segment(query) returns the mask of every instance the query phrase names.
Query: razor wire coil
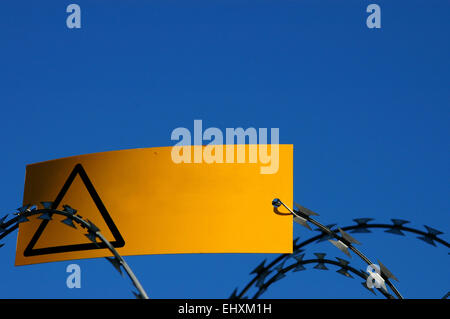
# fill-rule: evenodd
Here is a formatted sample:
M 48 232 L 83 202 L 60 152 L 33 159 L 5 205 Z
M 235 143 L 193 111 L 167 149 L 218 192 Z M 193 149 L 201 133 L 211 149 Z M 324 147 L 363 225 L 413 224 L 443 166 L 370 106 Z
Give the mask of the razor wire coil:
M 294 217 L 298 217 L 319 227 L 315 230 L 321 233 L 297 244 L 299 237 L 293 241 L 293 254 L 281 254 L 265 267 L 265 260 L 250 274 L 257 274 L 238 294 L 237 287 L 230 298 L 235 299 L 243 299 L 251 287 L 255 286 L 259 289 L 252 298 L 258 298 L 274 283 L 284 278 L 289 271 L 296 271 L 305 270 L 304 265 L 316 263 L 315 269 L 328 270 L 325 265 L 332 265 L 341 267 L 336 272 L 351 278 L 350 272 L 366 281 L 368 274 L 349 265 L 349 262 L 344 259 L 336 257 L 337 261 L 326 259 L 324 253 L 315 253 L 317 258 L 309 259 L 304 259 L 303 248 L 315 242 L 321 242 L 326 240 L 339 239 L 351 250 L 351 242 L 337 235 L 337 231 L 333 229 L 337 224 L 323 226 L 308 215 L 299 210 L 294 210 Z M 37 218 L 45 220 L 52 220 L 52 214 L 61 215 L 67 218 L 60 222 L 74 229 L 76 224 L 87 230 L 86 237 L 100 248 L 108 248 L 114 257 L 105 257 L 121 275 L 123 268 L 139 292 L 132 292 L 136 298 L 147 300 L 148 296 L 128 265 L 118 252 L 91 221 L 86 221 L 78 214 L 76 210 L 67 205 L 63 206 L 63 210 L 51 209 L 52 202 L 41 202 L 45 209 L 37 209 L 36 206 L 26 205 L 18 209 L 18 212 L 14 213 L 15 217 L 6 220 L 9 215 L 0 218 L 0 240 L 19 227 L 19 224 L 29 221 L 28 216 L 41 215 Z M 450 249 L 450 243 L 438 237 L 443 233 L 425 224 L 426 232 L 415 228 L 405 226 L 409 221 L 398 219 L 391 219 L 392 224 L 380 224 L 370 223 L 373 218 L 358 218 L 354 220 L 356 224 L 339 228 L 339 231 L 349 231 L 353 233 L 371 233 L 369 229 L 383 229 L 388 233 L 399 235 L 404 235 L 403 231 L 421 236 L 416 237 L 429 244 L 434 246 L 438 243 Z M 386 274 L 382 274 L 382 276 L 397 296 L 402 299 L 402 296 L 393 289 Z M 383 289 L 377 288 L 386 298 L 393 299 L 391 294 Z M 284 267 L 284 264 L 291 258 L 296 259 L 294 263 Z M 367 287 L 363 281 L 362 285 L 373 293 L 376 292 L 372 289 Z M 276 273 L 266 281 L 266 279 L 272 272 Z M 299 223 L 306 227 L 304 222 Z
M 296 267 L 303 267 L 303 264 L 318 262 L 319 263 L 313 268 L 327 270 L 322 267 L 322 264 L 336 264 L 336 261 L 330 262 L 324 258 L 325 253 L 315 253 L 318 258 L 306 261 L 302 260 L 304 255 L 298 255 L 305 250 L 301 249 L 315 242 L 321 242 L 327 240 L 338 239 L 342 239 L 337 236 L 337 231 L 332 229 L 337 225 L 333 224 L 325 226 L 319 227 L 315 230 L 321 233 L 308 239 L 298 244 L 299 236 L 293 242 L 293 254 L 282 254 L 265 266 L 266 259 L 249 274 L 257 274 L 239 293 L 237 287 L 230 298 L 237 299 L 247 298 L 244 296 L 254 285 L 259 289 L 253 298 L 258 298 L 272 284 L 285 277 L 287 272 Z M 357 224 L 339 228 L 339 231 L 350 231 L 353 233 L 371 233 L 370 228 L 383 229 L 388 233 L 404 236 L 403 232 L 412 233 L 419 235 L 417 238 L 433 246 L 438 243 L 450 249 L 450 244 L 446 241 L 438 237 L 442 232 L 429 226 L 424 225 L 426 232 L 415 228 L 403 226 L 410 221 L 399 219 L 391 219 L 392 224 L 369 224 L 374 218 L 357 218 L 353 221 Z M 310 229 L 311 229 L 307 223 L 313 221 L 308 214 L 319 215 L 301 206 L 296 204 L 298 210 L 294 211 L 302 220 L 296 222 Z M 299 259 L 295 263 L 283 269 L 284 263 L 291 257 Z M 358 274 L 353 271 L 352 272 L 365 280 L 369 274 L 361 270 Z M 393 296 L 382 289 L 377 289 L 387 298 L 393 298 Z M 276 205 L 277 199 L 275 199 L 274 211 L 276 212 L 278 206 L 283 205 L 291 211 L 291 210 L 280 201 L 280 205 Z M 277 270 L 275 275 L 265 282 L 266 277 L 275 270 Z M 349 262 L 343 259 L 336 257 L 339 263 L 345 263 L 348 267 Z M 363 281 L 363 286 L 374 293 L 373 289 L 368 288 Z M 345 267 L 338 270 L 339 273 L 345 271 Z M 320 224 L 314 221 L 315 225 Z M 383 279 L 387 279 L 384 274 Z M 323 263 L 318 261 L 322 259 Z
M 79 215 L 76 209 L 74 209 L 68 205 L 63 205 L 63 210 L 52 209 L 53 202 L 41 202 L 44 208 L 45 209 L 39 209 L 35 206 L 27 205 L 18 208 L 14 215 L 17 215 L 7 221 L 8 214 L 0 218 L 0 240 L 11 233 L 19 227 L 19 224 L 29 221 L 28 217 L 39 215 L 39 219 L 51 221 L 52 219 L 52 215 L 60 215 L 67 218 L 60 222 L 68 226 L 77 229 L 75 223 L 83 229 L 87 230 L 87 234 L 84 235 L 99 248 L 107 248 L 113 255 L 113 257 L 105 257 L 122 276 L 122 267 L 138 291 L 139 292 L 132 291 L 133 295 L 138 299 L 148 299 L 148 296 L 141 284 L 127 263 L 108 240 L 103 235 L 95 224 L 88 220 L 84 220 L 81 215 Z M 1 248 L 4 244 L 0 244 Z

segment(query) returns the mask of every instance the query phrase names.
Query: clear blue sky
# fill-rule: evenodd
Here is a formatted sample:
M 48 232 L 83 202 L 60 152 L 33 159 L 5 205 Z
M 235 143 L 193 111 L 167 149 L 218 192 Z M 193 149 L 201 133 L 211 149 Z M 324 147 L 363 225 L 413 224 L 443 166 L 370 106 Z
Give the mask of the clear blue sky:
M 21 204 L 26 164 L 73 155 L 121 149 L 173 145 L 169 133 L 178 126 L 192 128 L 194 119 L 201 119 L 206 127 L 280 127 L 280 143 L 294 144 L 294 196 L 296 201 L 320 213 L 319 222 L 349 225 L 355 217 L 372 217 L 381 222 L 394 218 L 409 219 L 416 228 L 426 224 L 449 233 L 450 43 L 450 2 L 446 0 L 370 1 L 244 1 L 15 1 L 7 0 L 0 3 L 0 177 L 0 211 L 7 214 Z M 276 255 L 249 254 L 163 255 L 125 257 L 152 298 L 227 298 L 236 286 L 243 287 L 251 278 L 248 273 L 265 258 L 273 259 Z M 13 267 L 16 235 L 10 235 L 0 250 L 0 298 L 131 298 L 128 279 L 122 279 L 104 259 L 77 260 L 82 270 L 82 289 L 66 288 L 66 262 Z M 432 247 L 410 235 L 402 237 L 375 230 L 373 234 L 355 234 L 363 244 L 360 249 L 374 260 L 378 258 L 401 280 L 397 286 L 405 297 L 441 298 L 450 288 L 449 257 L 444 246 Z M 349 279 L 335 273 L 336 267 L 325 273 L 310 267 L 309 271 L 290 274 L 262 296 L 270 298 L 371 298 L 371 294 L 362 288 L 359 279 Z M 65 26 L 66 6 L 74 2 L 82 8 L 82 30 L 70 30 Z M 374 2 L 382 7 L 382 29 L 370 31 L 365 24 L 367 5 Z M 325 241 L 308 247 L 307 258 L 314 252 L 326 252 L 329 257 L 347 257 Z M 304 239 L 314 234 L 295 224 L 294 233 Z M 364 266 L 353 256 L 352 262 L 358 269 Z

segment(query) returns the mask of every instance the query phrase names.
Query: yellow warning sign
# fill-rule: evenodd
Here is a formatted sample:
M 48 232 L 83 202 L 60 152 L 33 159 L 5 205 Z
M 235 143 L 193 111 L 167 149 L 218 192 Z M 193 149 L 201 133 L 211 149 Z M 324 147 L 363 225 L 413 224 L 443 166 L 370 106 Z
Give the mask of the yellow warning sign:
M 24 196 L 24 204 L 34 204 L 41 208 L 40 202 L 52 201 L 55 209 L 62 209 L 63 205 L 69 205 L 77 210 L 79 215 L 95 224 L 121 255 L 193 253 L 292 253 L 292 216 L 274 214 L 271 203 L 274 198 L 282 198 L 287 203 L 292 202 L 293 190 L 293 145 L 279 145 L 278 170 L 272 174 L 261 174 L 259 162 L 210 163 L 182 163 L 172 160 L 173 147 L 162 147 L 116 151 L 77 156 L 34 164 L 27 166 Z M 53 215 L 51 221 L 40 219 L 36 216 L 29 217 L 29 221 L 20 224 L 19 229 L 15 265 L 22 265 L 67 260 L 111 256 L 106 248 L 99 248 L 88 239 L 84 229 L 75 229 L 62 223 L 63 216 Z M 190 146 L 193 154 L 206 146 Z M 247 154 L 250 148 L 246 145 Z

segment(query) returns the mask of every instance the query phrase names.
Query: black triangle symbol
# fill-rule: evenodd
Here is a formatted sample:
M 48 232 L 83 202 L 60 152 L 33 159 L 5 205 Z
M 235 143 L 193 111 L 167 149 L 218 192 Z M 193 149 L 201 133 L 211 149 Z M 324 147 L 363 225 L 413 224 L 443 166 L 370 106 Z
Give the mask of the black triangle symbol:
M 125 242 L 118 229 L 112 219 L 89 178 L 81 164 L 77 164 L 69 176 L 52 205 L 52 209 L 56 209 L 60 204 L 65 195 L 72 184 L 76 176 L 79 175 L 109 229 L 114 237 L 114 241 L 111 242 L 112 246 L 117 248 L 125 246 Z M 91 243 L 68 245 L 33 249 L 42 234 L 49 221 L 50 220 L 43 220 L 27 246 L 24 252 L 25 257 L 57 253 L 77 251 L 97 249 L 108 248 L 104 243 Z

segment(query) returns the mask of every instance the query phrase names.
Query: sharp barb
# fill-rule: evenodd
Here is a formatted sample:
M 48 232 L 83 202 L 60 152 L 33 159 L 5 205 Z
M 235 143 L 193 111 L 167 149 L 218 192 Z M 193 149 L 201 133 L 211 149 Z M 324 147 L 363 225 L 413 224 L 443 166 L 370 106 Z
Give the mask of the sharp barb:
M 305 255 L 304 253 L 299 255 L 292 257 L 298 261 L 296 262 L 302 262 Z
M 389 270 L 386 266 L 384 266 L 378 259 L 378 265 L 379 263 L 381 273 L 387 277 L 387 278 L 391 278 L 397 281 L 399 281 Z
M 314 253 L 315 256 L 319 259 L 324 259 L 326 255 L 326 253 Z
M 266 259 L 254 269 L 250 274 L 258 274 L 262 273 L 265 269 L 265 268 L 264 264 L 265 266 Z
M 255 285 L 258 287 L 262 287 L 264 284 L 266 278 L 270 273 L 271 272 L 267 272 L 265 273 L 260 275 Z
M 237 288 L 234 289 L 236 290 L 234 290 L 229 298 L 230 299 L 237 299 Z
M 318 263 L 317 265 L 313 267 L 313 268 L 321 270 L 329 270 L 325 265 L 324 263 Z
M 110 257 L 106 257 L 106 258 L 120 274 L 121 275 L 123 275 L 121 268 L 121 264 L 119 260 L 116 258 Z
M 339 264 L 343 266 L 347 266 L 350 262 L 344 259 L 342 259 L 338 257 L 335 258 L 339 261 Z
M 69 226 L 76 229 L 76 226 L 74 224 L 72 219 L 71 218 L 67 218 L 62 221 L 61 222 L 68 226 Z
M 258 279 L 255 285 L 256 287 L 261 288 L 263 285 L 264 287 L 264 280 L 265 278 L 261 279 Z
M 316 213 L 307 208 L 304 207 L 296 203 L 294 203 L 294 204 L 298 210 L 300 212 L 308 216 L 318 216 L 320 215 Z
M 329 240 L 329 242 L 335 246 L 337 248 L 348 256 L 351 257 L 351 256 L 348 250 L 348 246 L 343 243 L 339 240 L 337 241 L 333 240 Z
M 19 208 L 17 208 L 18 213 L 21 214 L 26 212 L 31 206 L 32 205 L 28 204 L 26 205 L 25 205 Z
M 362 226 L 366 226 L 368 222 L 374 220 L 373 218 L 357 218 L 352 220 L 357 223 L 357 224 Z
M 96 234 L 92 232 L 88 232 L 90 233 L 84 235 L 91 241 L 96 244 L 98 244 L 96 238 Z
M 430 235 L 435 236 L 442 234 L 444 233 L 438 230 L 433 228 L 426 225 L 423 226 L 427 229 L 427 230 Z
M 49 201 L 44 201 L 42 203 L 41 201 L 41 205 L 45 208 L 43 209 L 52 209 L 53 205 L 53 202 Z
M 275 267 L 275 271 L 276 269 L 279 273 L 280 272 L 283 270 L 285 262 L 286 262 L 286 259 L 284 259 L 280 264 Z
M 434 241 L 432 241 L 434 240 L 426 236 L 419 236 L 416 238 L 420 239 L 429 244 L 436 247 L 436 245 Z
M 347 269 L 342 268 L 338 270 L 337 269 L 337 273 L 339 273 L 347 277 L 352 278 L 354 277 L 346 270 Z
M 297 249 L 294 249 L 292 256 L 293 257 L 295 258 L 295 256 L 303 252 L 304 250 L 299 248 L 295 248 Z
M 405 236 L 403 232 L 399 229 L 397 228 L 393 228 L 391 229 L 385 230 L 386 233 L 389 233 L 397 235 Z
M 0 225 L 2 225 L 6 219 L 8 215 L 7 213 L 6 215 L 1 218 L 0 221 Z
M 135 299 L 146 299 L 139 293 L 135 293 L 137 292 L 133 291 L 132 292 L 135 297 Z
M 410 221 L 399 219 L 391 219 L 392 223 L 393 221 L 394 226 L 403 226 L 405 224 L 410 223 Z
M 63 205 L 63 210 L 68 213 L 72 215 L 76 214 L 78 212 L 76 211 L 78 210 L 74 209 L 68 205 Z
M 298 263 L 294 269 L 293 272 L 296 272 L 306 270 L 306 269 L 303 264 L 299 263 Z
M 326 254 L 324 253 L 314 253 L 319 260 L 320 260 L 316 266 L 314 267 L 315 269 L 324 270 L 328 270 L 328 269 L 322 261 L 325 258 Z
M 48 221 L 52 220 L 51 214 L 46 212 L 42 213 L 38 218 L 39 219 L 46 220 L 50 220 Z
M 303 259 L 305 255 L 304 253 L 296 256 L 294 256 L 294 260 L 295 258 L 297 262 L 296 268 L 293 271 L 295 272 L 304 270 L 306 269 L 303 265 Z
M 294 221 L 299 224 L 309 229 L 310 231 L 311 229 L 311 228 L 307 222 L 306 219 L 304 219 L 300 217 L 294 216 Z
M 338 229 L 340 232 L 343 238 L 350 243 L 360 244 L 360 242 L 359 241 L 355 239 L 350 235 L 346 232 L 341 229 L 342 228 L 338 228 Z

